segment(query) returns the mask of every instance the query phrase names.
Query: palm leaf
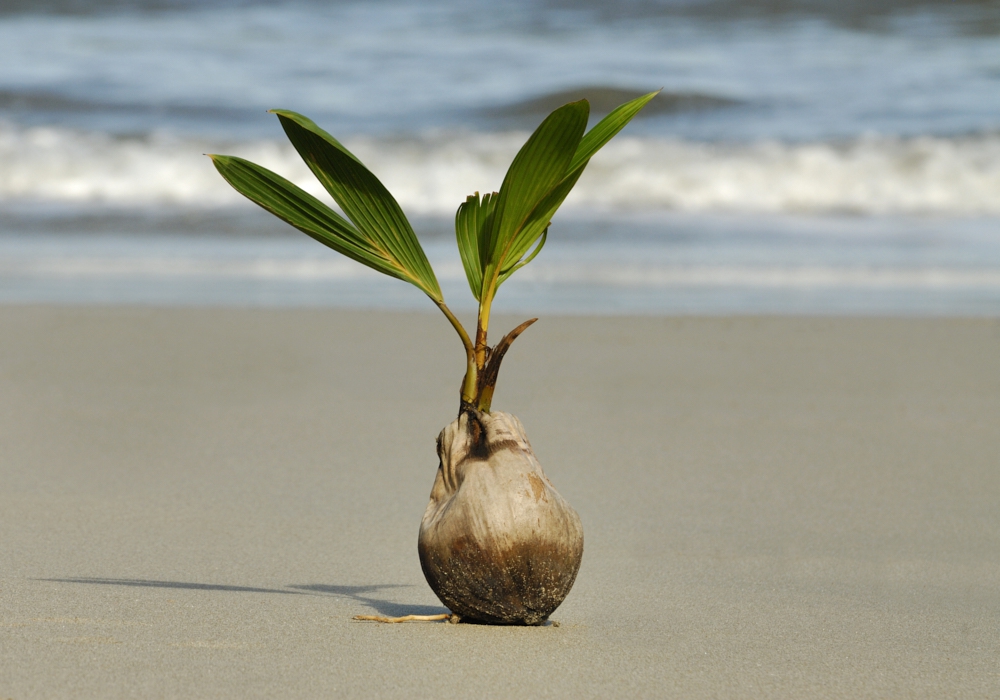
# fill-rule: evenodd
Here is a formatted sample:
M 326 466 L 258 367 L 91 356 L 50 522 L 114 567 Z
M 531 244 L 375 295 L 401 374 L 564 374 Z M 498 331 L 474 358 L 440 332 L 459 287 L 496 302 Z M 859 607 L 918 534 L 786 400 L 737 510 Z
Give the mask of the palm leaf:
M 485 256 L 485 236 L 497 199 L 496 193 L 485 193 L 480 200 L 479 192 L 469 196 L 456 212 L 456 234 L 459 251 L 469 284 L 474 297 L 478 300 L 482 289 L 483 263 Z
M 552 113 L 538 128 L 518 154 L 505 177 L 492 221 L 487 224 L 480 239 L 478 269 L 473 264 L 475 258 L 462 256 L 470 284 L 477 299 L 494 294 L 497 288 L 516 271 L 532 260 L 540 250 L 552 218 L 582 174 L 592 156 L 615 136 L 660 91 L 656 91 L 622 104 L 606 116 L 586 134 L 582 134 L 581 119 L 584 125 L 590 107 L 586 100 L 568 104 Z M 459 233 L 460 249 L 464 246 L 460 238 L 471 235 L 467 232 Z M 575 142 L 572 157 L 567 157 L 567 150 Z M 459 217 L 472 215 L 460 208 Z M 472 209 L 468 202 L 463 207 Z
M 511 243 L 506 259 L 505 268 L 514 268 L 511 273 L 531 260 L 522 258 L 527 252 L 546 232 L 556 211 L 568 195 L 583 172 L 583 168 L 579 168 L 565 178 L 537 204 Z M 497 287 L 511 275 L 503 273 L 503 269 L 497 280 Z M 538 251 L 537 247 L 530 257 L 532 260 Z
M 486 257 L 482 261 L 483 275 L 482 299 L 493 294 L 500 272 L 521 257 L 533 240 L 517 254 L 519 237 L 534 210 L 562 181 L 583 137 L 589 111 L 589 104 L 583 100 L 567 104 L 556 110 L 546 118 L 520 150 L 509 168 L 499 192 L 492 219 L 484 237 Z
M 437 302 L 443 299 L 437 279 L 413 230 L 397 202 L 379 180 L 351 153 L 335 139 L 306 117 L 287 110 L 271 110 L 277 115 L 282 126 L 293 145 L 314 174 L 369 243 L 382 254 L 397 263 L 406 273 L 412 282 Z
M 497 282 L 497 288 L 515 272 L 529 263 L 536 257 L 543 247 L 547 239 L 548 228 L 546 228 L 538 239 L 534 249 L 531 253 L 521 258 L 517 258 L 515 262 L 507 267 L 501 270 Z
M 583 137 L 568 169 L 567 174 L 571 174 L 578 169 L 584 168 L 591 157 L 627 125 L 645 105 L 662 91 L 657 90 L 625 103 L 621 105 L 607 115 Z
M 344 255 L 382 273 L 410 282 L 423 289 L 421 282 L 396 260 L 371 243 L 366 236 L 328 206 L 281 176 L 263 167 L 238 157 L 212 154 L 213 163 L 224 179 L 239 192 L 266 210 L 318 241 Z
M 584 135 L 564 178 L 536 207 L 515 240 L 510 255 L 519 257 L 525 253 L 548 227 L 556 211 L 568 195 L 589 163 L 590 158 L 616 135 L 659 91 L 635 99 L 616 108 Z

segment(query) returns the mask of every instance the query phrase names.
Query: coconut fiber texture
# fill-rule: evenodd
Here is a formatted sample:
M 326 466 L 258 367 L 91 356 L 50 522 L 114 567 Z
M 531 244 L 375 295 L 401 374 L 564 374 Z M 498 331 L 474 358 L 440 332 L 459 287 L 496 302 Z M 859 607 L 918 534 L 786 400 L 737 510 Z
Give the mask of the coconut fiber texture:
M 467 411 L 442 430 L 438 440 L 439 468 L 419 533 L 420 563 L 429 584 L 447 608 L 464 619 L 497 624 L 541 624 L 563 602 L 577 576 L 583 552 L 583 529 L 577 512 L 560 496 L 542 470 L 519 420 L 508 413 Z

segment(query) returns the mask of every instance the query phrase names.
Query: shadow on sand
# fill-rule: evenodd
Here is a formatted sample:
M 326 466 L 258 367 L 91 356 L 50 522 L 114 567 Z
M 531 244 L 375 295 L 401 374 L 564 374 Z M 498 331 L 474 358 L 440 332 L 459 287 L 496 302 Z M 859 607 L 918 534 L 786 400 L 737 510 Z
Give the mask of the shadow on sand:
M 431 615 L 449 612 L 446 608 L 438 606 L 412 605 L 399 603 L 374 595 L 380 591 L 387 589 L 411 587 L 403 584 L 384 584 L 353 586 L 320 584 L 290 585 L 284 588 L 268 588 L 160 580 L 104 578 L 73 577 L 71 578 L 46 578 L 33 580 L 61 583 L 87 584 L 212 591 L 279 594 L 288 595 L 315 595 L 348 598 L 371 608 L 380 614 L 392 617 L 410 615 Z

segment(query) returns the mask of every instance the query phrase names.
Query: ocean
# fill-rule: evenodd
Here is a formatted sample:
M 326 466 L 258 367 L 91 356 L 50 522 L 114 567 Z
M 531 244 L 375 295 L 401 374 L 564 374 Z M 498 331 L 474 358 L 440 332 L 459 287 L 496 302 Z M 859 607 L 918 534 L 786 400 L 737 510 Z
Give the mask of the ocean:
M 502 287 L 495 309 L 520 313 L 1000 315 L 1000 2 L 721 0 L 331 2 L 262 3 L 249 0 L 0 0 L 0 303 L 37 303 L 434 308 L 418 290 L 340 257 L 242 199 L 218 175 L 203 153 L 239 154 L 277 171 L 319 196 L 326 196 L 286 140 L 270 107 L 303 112 L 347 144 L 389 188 L 412 221 L 453 308 L 474 309 L 454 242 L 454 211 L 467 194 L 496 190 L 517 149 L 550 109 L 586 96 L 596 117 L 634 95 L 662 88 L 661 97 L 599 153 L 555 218 L 543 253 Z

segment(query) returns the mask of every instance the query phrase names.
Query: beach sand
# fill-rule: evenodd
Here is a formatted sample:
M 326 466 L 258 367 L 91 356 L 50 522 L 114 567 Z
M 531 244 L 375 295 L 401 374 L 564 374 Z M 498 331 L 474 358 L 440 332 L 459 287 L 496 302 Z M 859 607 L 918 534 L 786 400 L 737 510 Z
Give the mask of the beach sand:
M 443 612 L 420 573 L 415 537 L 436 470 L 435 437 L 455 415 L 464 355 L 445 319 L 429 314 L 319 310 L 241 310 L 7 306 L 0 316 L 0 698 L 513 697 L 630 697 L 737 698 L 1000 697 L 1000 320 L 796 318 L 543 318 L 513 345 L 502 371 L 493 408 L 518 414 L 548 475 L 581 516 L 587 533 L 583 565 L 574 589 L 546 627 L 510 628 L 432 623 L 388 625 L 351 621 L 353 615 Z M 503 332 L 522 319 L 503 318 L 494 327 Z

